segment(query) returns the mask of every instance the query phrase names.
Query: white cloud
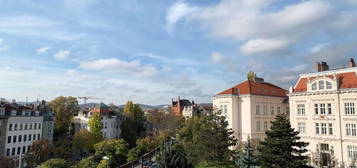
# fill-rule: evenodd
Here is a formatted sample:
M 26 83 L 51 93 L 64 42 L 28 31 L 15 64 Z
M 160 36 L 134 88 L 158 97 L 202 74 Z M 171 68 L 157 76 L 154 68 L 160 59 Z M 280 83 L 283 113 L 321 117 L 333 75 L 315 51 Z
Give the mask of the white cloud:
M 319 31 L 328 25 L 330 20 L 334 13 L 333 7 L 329 1 L 318 0 L 302 1 L 294 4 L 290 4 L 278 10 L 271 10 L 271 7 L 277 0 L 222 0 L 219 4 L 197 10 L 190 11 L 176 17 L 180 19 L 172 19 L 174 24 L 183 18 L 191 20 L 198 20 L 208 27 L 212 36 L 217 37 L 227 37 L 246 42 L 244 46 L 240 49 L 246 54 L 258 54 L 264 52 L 286 49 L 288 47 L 303 38 L 317 31 Z M 184 9 L 193 9 L 198 8 L 183 3 Z M 250 50 L 254 47 L 260 47 L 255 51 Z M 178 4 L 174 4 L 170 9 L 174 8 Z M 170 22 L 166 22 L 171 26 Z
M 5 44 L 3 41 L 3 39 L 0 39 L 0 52 L 3 51 L 5 51 L 9 49 L 9 45 Z
M 37 54 L 41 54 L 45 53 L 50 49 L 52 48 L 47 46 L 45 47 L 38 48 L 37 51 L 36 49 Z
M 322 44 L 318 44 L 314 46 L 311 48 L 310 49 L 310 53 L 316 53 L 320 51 L 326 47 L 327 47 L 328 43 L 320 43 Z
M 57 60 L 63 60 L 67 58 L 69 56 L 70 52 L 69 50 L 59 50 L 58 52 L 54 54 L 54 58 Z
M 182 19 L 183 18 L 190 15 L 199 10 L 199 8 L 197 7 L 190 7 L 189 5 L 182 1 L 179 1 L 177 2 L 167 10 L 166 20 L 167 24 L 166 25 L 167 31 L 171 32 L 176 23 Z
M 213 52 L 210 57 L 211 57 L 211 60 L 215 63 L 222 63 L 224 60 L 225 59 L 223 55 L 219 53 L 215 52 Z
M 51 40 L 70 41 L 80 39 L 86 35 L 82 33 L 76 33 L 68 31 L 64 28 L 65 24 L 61 22 L 52 20 L 44 17 L 35 16 L 21 15 L 16 15 L 14 16 L 0 16 L 0 32 L 2 33 L 23 36 L 33 36 Z
M 252 39 L 254 40 L 250 40 L 244 44 L 240 46 L 240 52 L 247 55 L 261 53 L 268 53 L 285 49 L 290 43 L 290 41 L 285 39 Z
M 139 77 L 150 77 L 155 75 L 159 72 L 157 68 L 155 66 L 151 65 L 145 65 L 141 64 L 141 62 L 137 60 L 129 61 L 131 62 L 124 61 L 117 59 L 113 58 L 111 59 L 100 59 L 92 61 L 84 62 L 80 63 L 80 68 L 90 70 L 94 70 L 113 73 L 119 73 L 123 75 L 133 75 Z

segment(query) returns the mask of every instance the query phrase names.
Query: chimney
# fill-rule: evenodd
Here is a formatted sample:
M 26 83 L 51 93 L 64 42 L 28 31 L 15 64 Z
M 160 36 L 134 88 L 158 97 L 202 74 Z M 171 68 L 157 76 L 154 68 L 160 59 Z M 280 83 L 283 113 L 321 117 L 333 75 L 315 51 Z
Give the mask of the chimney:
M 325 62 L 317 62 L 315 67 L 318 73 L 319 72 L 325 71 L 329 70 L 329 67 L 327 63 Z
M 354 58 L 350 58 L 350 60 L 348 64 L 348 66 L 349 68 L 356 67 L 356 62 L 355 64 Z

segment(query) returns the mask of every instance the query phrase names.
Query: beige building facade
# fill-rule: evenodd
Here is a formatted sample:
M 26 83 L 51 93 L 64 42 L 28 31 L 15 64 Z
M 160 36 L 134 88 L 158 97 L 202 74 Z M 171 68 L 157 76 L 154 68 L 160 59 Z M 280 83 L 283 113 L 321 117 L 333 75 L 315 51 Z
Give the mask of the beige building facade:
M 221 111 L 222 115 L 226 116 L 230 128 L 234 130 L 234 136 L 238 138 L 241 141 L 246 141 L 249 136 L 252 139 L 261 139 L 265 137 L 265 131 L 270 128 L 270 122 L 274 119 L 277 114 L 284 113 L 288 113 L 289 107 L 287 97 L 287 91 L 275 85 L 266 82 L 262 79 L 256 77 L 255 79 L 246 81 L 220 93 L 213 97 L 213 108 Z
M 289 89 L 290 118 L 291 124 L 296 130 L 298 130 L 303 141 L 309 142 L 308 150 L 312 160 L 312 164 L 320 160 L 320 164 L 325 165 L 335 162 L 336 166 L 349 167 L 354 159 L 357 158 L 357 137 L 356 133 L 357 119 L 357 113 L 355 108 L 357 105 L 357 69 L 352 58 L 349 63 L 349 67 L 331 70 L 325 62 L 318 63 L 316 66 L 318 72 L 314 73 L 301 74 L 295 86 Z

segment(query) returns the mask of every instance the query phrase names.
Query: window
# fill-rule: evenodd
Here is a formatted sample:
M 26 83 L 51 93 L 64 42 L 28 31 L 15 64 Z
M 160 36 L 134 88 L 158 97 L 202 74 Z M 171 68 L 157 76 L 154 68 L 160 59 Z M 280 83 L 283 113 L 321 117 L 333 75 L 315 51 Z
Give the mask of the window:
M 346 124 L 346 135 L 349 136 L 356 136 L 356 124 Z
M 321 134 L 326 135 L 327 133 L 327 124 L 325 123 L 321 123 Z
M 37 123 L 34 123 L 34 129 L 37 129 Z
M 306 127 L 305 123 L 303 122 L 298 122 L 298 129 L 299 133 L 303 133 L 301 134 L 305 133 Z
M 347 147 L 348 154 L 348 158 L 351 160 L 356 159 L 357 157 L 357 146 L 353 146 L 349 145 Z
M 268 122 L 266 120 L 264 123 L 264 131 L 268 130 Z
M 327 106 L 327 112 L 328 114 L 332 114 L 332 107 L 331 103 L 328 103 Z
M 317 83 L 316 82 L 312 84 L 312 90 L 317 90 Z
M 12 148 L 12 156 L 14 156 L 16 151 L 16 148 Z
M 30 145 L 27 147 L 27 151 L 30 151 L 31 146 Z
M 25 133 L 24 138 L 24 142 L 28 141 L 27 140 L 27 135 Z
M 16 143 L 17 139 L 17 136 L 13 136 L 13 143 Z
M 277 114 L 280 114 L 281 112 L 281 107 L 279 105 L 277 108 Z
M 265 106 L 267 105 L 263 106 L 263 114 L 266 115 L 268 114 L 267 106 Z
M 19 137 L 18 141 L 21 142 L 22 140 L 22 135 L 19 135 Z
M 21 122 L 19 130 L 23 130 L 23 124 Z
M 38 124 L 38 129 L 41 129 L 41 123 Z
M 13 124 L 9 124 L 9 131 L 12 131 Z
M 36 134 L 33 134 L 33 141 L 37 140 L 36 139 Z
M 18 129 L 18 125 L 16 124 L 14 124 L 14 130 L 16 131 Z
M 32 130 L 32 123 L 30 123 L 29 126 L 29 130 Z
M 328 124 L 328 128 L 329 132 L 328 130 L 329 134 L 329 135 L 333 135 L 333 124 L 331 123 Z
M 320 114 L 326 114 L 325 104 L 320 104 Z
M 8 136 L 8 140 L 7 143 L 11 143 L 11 136 Z
M 326 82 L 326 89 L 332 89 L 332 83 L 327 81 Z
M 260 132 L 260 122 L 258 120 L 256 123 L 256 131 L 259 132 Z
M 6 152 L 6 156 L 10 156 L 10 149 L 8 148 Z
M 20 155 L 21 153 L 21 147 L 18 147 L 17 150 L 17 155 Z
M 271 115 L 274 115 L 275 113 L 275 107 L 273 106 L 271 106 Z
M 22 154 L 26 153 L 26 147 L 24 145 L 22 149 Z
M 25 128 L 23 129 L 27 130 L 28 129 L 28 125 L 29 124 L 25 123 Z
M 347 115 L 351 115 L 355 114 L 355 110 L 354 103 L 344 103 L 345 109 L 345 114 Z
M 40 134 L 38 134 L 37 137 L 38 141 L 40 138 Z
M 297 108 L 298 115 L 304 115 L 305 113 L 305 104 L 299 104 L 298 103 Z
M 315 123 L 315 134 L 320 134 L 320 130 L 319 123 Z
M 329 151 L 329 144 L 322 144 L 324 143 L 320 144 L 320 150 L 323 151 Z
M 319 111 L 318 104 L 314 104 L 314 106 L 315 114 L 319 114 Z
M 28 141 L 31 141 L 31 134 L 29 134 L 28 139 Z
M 258 105 L 256 105 L 256 115 L 260 115 L 260 106 Z
M 325 82 L 321 80 L 322 81 L 318 81 L 318 84 L 319 90 L 324 90 L 324 84 Z

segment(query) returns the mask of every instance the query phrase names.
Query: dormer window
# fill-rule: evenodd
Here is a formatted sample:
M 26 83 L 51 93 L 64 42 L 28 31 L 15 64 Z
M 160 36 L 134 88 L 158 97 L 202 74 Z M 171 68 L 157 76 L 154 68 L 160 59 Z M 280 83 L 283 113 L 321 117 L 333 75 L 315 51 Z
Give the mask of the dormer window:
M 332 89 L 332 83 L 327 81 L 326 82 L 326 89 Z
M 316 82 L 312 84 L 312 90 L 317 90 L 317 83 Z
M 311 85 L 311 89 L 312 91 L 325 90 L 332 90 L 333 88 L 333 83 L 325 79 L 319 79 L 321 80 L 314 81 Z
M 325 84 L 324 86 L 325 81 L 322 81 L 322 80 L 318 82 L 318 86 L 319 90 L 324 90 L 324 88 Z

